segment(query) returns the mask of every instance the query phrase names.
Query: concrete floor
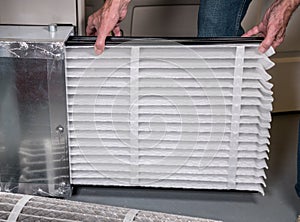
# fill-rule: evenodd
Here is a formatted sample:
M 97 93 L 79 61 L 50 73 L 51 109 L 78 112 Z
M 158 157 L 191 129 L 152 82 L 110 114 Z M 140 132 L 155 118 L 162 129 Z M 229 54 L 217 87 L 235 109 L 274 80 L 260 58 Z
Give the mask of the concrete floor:
M 296 161 L 297 155 L 298 123 L 300 118 L 300 114 L 286 114 L 282 115 L 275 115 L 272 122 L 270 154 L 269 166 L 266 192 L 265 196 L 256 193 L 242 192 L 231 192 L 215 191 L 193 190 L 167 189 L 149 189 L 127 188 L 101 187 L 77 187 L 71 199 L 76 200 L 132 208 L 178 214 L 188 216 L 200 217 L 221 220 L 225 222 L 294 222 L 300 212 L 300 200 L 295 193 L 294 186 L 296 182 Z

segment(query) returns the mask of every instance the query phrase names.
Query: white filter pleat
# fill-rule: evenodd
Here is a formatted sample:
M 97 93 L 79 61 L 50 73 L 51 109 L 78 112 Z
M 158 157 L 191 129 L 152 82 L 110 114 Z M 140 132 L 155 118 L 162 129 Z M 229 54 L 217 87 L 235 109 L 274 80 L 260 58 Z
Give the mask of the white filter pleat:
M 93 47 L 68 46 L 66 50 L 66 79 L 68 118 L 68 128 L 71 184 L 157 187 L 234 190 L 246 190 L 264 193 L 266 175 L 264 171 L 267 167 L 270 124 L 273 98 L 272 93 L 272 84 L 268 82 L 272 77 L 265 71 L 274 65 L 268 58 L 273 51 L 263 55 L 258 52 L 258 44 L 190 45 L 168 44 L 160 45 L 139 43 L 116 46 L 109 46 L 101 56 L 95 56 Z

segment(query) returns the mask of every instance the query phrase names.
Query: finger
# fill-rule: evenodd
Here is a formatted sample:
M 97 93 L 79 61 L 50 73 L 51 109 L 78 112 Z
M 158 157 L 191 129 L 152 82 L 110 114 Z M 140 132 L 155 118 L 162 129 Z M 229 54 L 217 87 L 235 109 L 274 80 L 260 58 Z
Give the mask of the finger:
M 119 25 L 116 25 L 114 29 L 113 30 L 114 35 L 117 36 L 122 36 L 122 33 L 120 28 Z
M 258 37 L 264 38 L 265 36 L 265 34 L 261 33 L 257 34 Z
M 275 31 L 271 29 L 270 28 L 267 32 L 267 34 L 265 38 L 262 43 L 261 43 L 259 48 L 259 52 L 264 53 L 270 48 L 275 40 L 276 35 L 276 31 Z
M 100 9 L 90 16 L 88 18 L 86 30 L 86 34 L 89 36 L 93 36 L 97 35 L 97 27 L 99 26 L 100 22 L 101 15 L 102 11 L 102 9 Z
M 88 36 L 95 36 L 96 34 L 96 29 L 94 28 L 90 28 L 92 29 L 86 30 L 87 37 Z
M 94 47 L 95 51 L 96 54 L 98 55 L 102 54 L 103 50 L 104 52 L 105 44 L 105 40 L 107 36 L 108 35 L 104 35 L 102 32 L 102 34 L 98 34 L 96 42 Z
M 89 30 L 87 26 L 86 31 L 86 35 L 89 36 L 95 36 L 97 31 L 95 27 L 90 27 Z
M 100 20 L 100 25 L 97 27 L 99 27 L 97 31 L 98 36 L 95 45 L 95 50 L 96 54 L 100 54 L 104 51 L 105 45 L 105 41 L 107 36 L 109 35 L 116 25 L 118 21 L 118 16 L 115 15 L 115 13 L 107 12 L 103 12 L 103 13 Z
M 260 32 L 259 26 L 254 26 L 253 28 L 248 31 L 244 34 L 243 33 L 242 37 L 249 37 L 259 34 L 257 33 L 261 33 Z
M 95 25 L 94 27 L 93 21 L 94 17 L 93 16 L 89 16 L 87 25 L 86 30 L 86 34 L 89 36 L 94 35 L 94 34 L 96 30 L 95 29 Z
M 100 54 L 104 51 L 105 45 L 105 41 L 107 36 L 109 35 L 113 28 L 115 24 L 114 25 L 111 21 L 107 23 L 105 20 L 101 20 L 101 23 L 98 30 L 97 31 L 98 36 L 95 45 L 95 50 L 96 54 Z
M 282 44 L 283 40 L 284 42 L 284 37 L 282 37 L 278 39 L 273 42 L 272 47 L 275 49 Z

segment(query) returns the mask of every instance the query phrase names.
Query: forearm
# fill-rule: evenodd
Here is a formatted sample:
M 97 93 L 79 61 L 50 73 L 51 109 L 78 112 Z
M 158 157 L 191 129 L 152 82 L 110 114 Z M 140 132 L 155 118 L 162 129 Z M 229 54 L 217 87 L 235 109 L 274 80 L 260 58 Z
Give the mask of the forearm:
M 111 21 L 113 21 L 113 23 L 117 24 L 122 21 L 125 17 L 127 12 L 128 4 L 129 4 L 131 0 L 106 0 L 104 4 L 100 10 L 98 12 L 101 17 L 101 20 L 103 20 L 107 19 Z M 105 23 L 108 22 L 107 20 Z
M 121 10 L 123 9 L 121 8 L 127 8 L 129 4 L 132 1 L 130 0 L 106 0 L 104 6 L 109 7 L 115 6 L 120 8 L 118 9 Z
M 284 9 L 291 12 L 291 14 L 298 8 L 300 4 L 300 0 L 277 0 L 273 3 L 276 4 L 281 4 L 281 5 L 283 8 Z
M 293 5 L 294 5 L 295 9 L 297 9 L 297 8 L 300 4 L 300 0 L 291 0 Z
M 274 8 L 278 7 L 278 11 L 274 13 L 277 14 L 283 13 L 282 14 L 282 18 L 284 22 L 284 25 L 287 26 L 289 22 L 289 21 L 293 14 L 300 4 L 300 0 L 275 0 L 275 1 L 271 7 L 271 9 Z M 275 16 L 277 16 L 276 14 Z

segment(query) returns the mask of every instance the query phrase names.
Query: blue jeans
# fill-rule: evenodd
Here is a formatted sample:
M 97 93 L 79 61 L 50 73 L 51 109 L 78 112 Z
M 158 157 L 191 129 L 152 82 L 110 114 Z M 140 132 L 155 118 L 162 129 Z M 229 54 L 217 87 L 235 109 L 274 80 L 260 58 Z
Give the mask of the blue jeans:
M 200 3 L 198 19 L 198 37 L 217 37 L 236 36 L 240 36 L 245 33 L 242 27 L 241 23 L 243 19 L 252 0 L 200 0 Z

